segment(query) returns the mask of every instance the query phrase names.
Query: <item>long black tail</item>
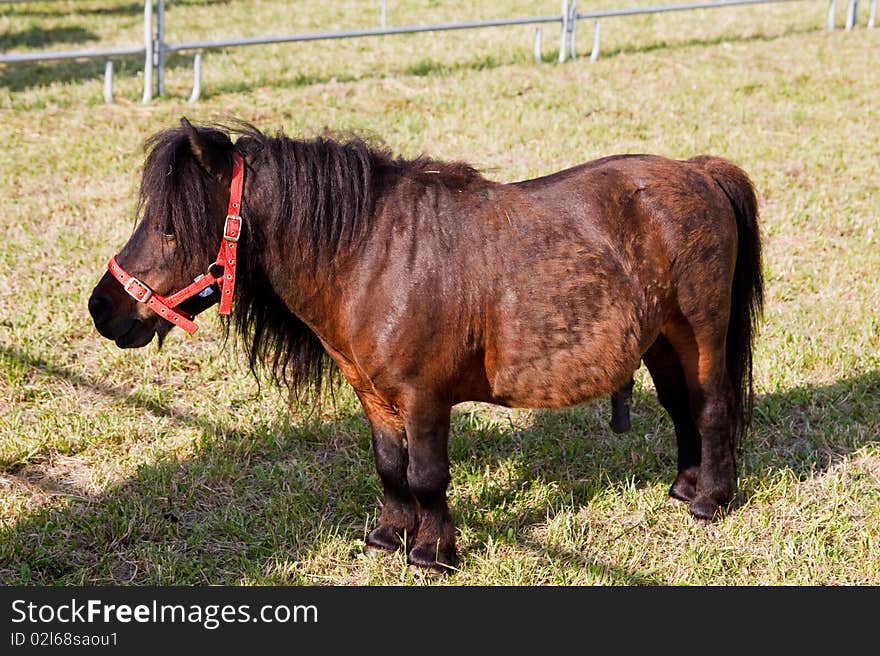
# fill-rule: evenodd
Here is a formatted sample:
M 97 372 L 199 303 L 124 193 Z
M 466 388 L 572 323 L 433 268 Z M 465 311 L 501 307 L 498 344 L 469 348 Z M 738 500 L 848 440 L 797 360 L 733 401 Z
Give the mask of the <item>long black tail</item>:
M 737 256 L 733 279 L 730 317 L 727 334 L 726 365 L 734 388 L 736 425 L 734 436 L 737 444 L 751 423 L 753 406 L 753 348 L 759 322 L 762 316 L 764 297 L 761 238 L 758 223 L 758 205 L 754 187 L 748 176 L 743 170 L 726 160 L 713 157 L 701 157 L 696 159 L 715 180 L 727 196 L 734 210 L 738 227 Z

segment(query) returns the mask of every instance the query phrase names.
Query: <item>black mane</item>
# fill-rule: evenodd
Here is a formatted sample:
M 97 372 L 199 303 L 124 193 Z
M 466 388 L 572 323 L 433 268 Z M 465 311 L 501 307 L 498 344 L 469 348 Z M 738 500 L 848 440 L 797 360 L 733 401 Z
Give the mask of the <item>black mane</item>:
M 308 264 L 323 268 L 332 264 L 335 257 L 360 241 L 369 233 L 377 201 L 385 191 L 403 177 L 417 179 L 427 186 L 437 184 L 453 188 L 462 188 L 482 177 L 473 167 L 459 162 L 442 162 L 426 157 L 412 159 L 394 158 L 386 149 L 372 146 L 357 136 L 349 135 L 342 139 L 318 137 L 307 140 L 294 140 L 283 135 L 268 136 L 253 126 L 246 124 L 234 128 L 239 137 L 234 147 L 256 166 L 270 171 L 271 189 L 261 188 L 261 194 L 271 195 L 272 214 L 264 217 L 266 234 L 296 244 L 308 257 Z
M 148 154 L 145 162 L 139 196 L 138 216 L 142 218 L 146 211 L 157 217 L 166 233 L 175 235 L 175 245 L 181 254 L 177 264 L 184 266 L 195 261 L 206 268 L 217 252 L 222 226 L 210 226 L 206 218 L 224 213 L 226 208 L 217 206 L 212 191 L 216 183 L 204 170 L 193 155 L 186 130 L 180 127 L 159 132 L 147 140 L 144 147 Z M 234 144 L 224 132 L 212 129 L 199 131 L 217 146 L 218 151 L 228 153 L 230 170 Z
M 443 162 L 423 157 L 410 160 L 392 157 L 387 150 L 373 147 L 354 135 L 343 140 L 321 137 L 305 140 L 290 139 L 282 133 L 271 137 L 250 124 L 240 123 L 233 126 L 196 127 L 202 140 L 210 142 L 218 152 L 227 152 L 230 167 L 234 150 L 245 156 L 249 168 L 259 168 L 264 183 L 259 190 L 263 207 L 260 230 L 246 230 L 239 245 L 238 288 L 231 321 L 226 323 L 227 336 L 232 323 L 245 346 L 253 375 L 265 367 L 273 381 L 288 387 L 296 398 L 321 390 L 326 373 L 335 371 L 317 336 L 286 307 L 268 283 L 263 257 L 266 239 L 282 240 L 292 246 L 304 265 L 315 269 L 329 267 L 340 253 L 355 246 L 369 233 L 377 201 L 385 189 L 404 176 L 425 184 L 461 188 L 483 178 L 468 164 Z M 185 127 L 163 130 L 146 141 L 147 156 L 140 191 L 139 214 L 156 212 L 166 231 L 175 235 L 181 267 L 196 261 L 207 267 L 215 255 L 221 239 L 221 227 L 205 220 L 210 216 L 221 216 L 227 208 L 216 206 L 211 190 L 216 183 L 193 155 Z M 242 212 L 247 224 L 251 200 L 245 192 Z M 228 134 L 238 136 L 234 145 Z

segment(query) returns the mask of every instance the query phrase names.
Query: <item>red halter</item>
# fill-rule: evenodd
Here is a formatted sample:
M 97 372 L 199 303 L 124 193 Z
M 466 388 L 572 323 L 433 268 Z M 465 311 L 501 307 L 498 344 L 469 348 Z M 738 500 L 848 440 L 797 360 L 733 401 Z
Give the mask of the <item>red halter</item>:
M 201 292 L 212 284 L 218 283 L 220 290 L 219 314 L 226 315 L 230 313 L 234 292 L 237 258 L 236 251 L 242 228 L 242 218 L 240 214 L 244 175 L 244 161 L 238 153 L 233 153 L 233 169 L 228 210 L 224 225 L 223 236 L 217 258 L 205 274 L 200 275 L 187 287 L 167 297 L 155 293 L 145 284 L 122 269 L 114 255 L 109 262 L 108 268 L 112 275 L 122 284 L 125 291 L 138 302 L 144 303 L 160 316 L 178 326 L 190 334 L 196 333 L 197 327 L 192 318 L 174 309 L 179 304 Z M 216 277 L 210 270 L 216 266 L 222 267 L 223 273 Z

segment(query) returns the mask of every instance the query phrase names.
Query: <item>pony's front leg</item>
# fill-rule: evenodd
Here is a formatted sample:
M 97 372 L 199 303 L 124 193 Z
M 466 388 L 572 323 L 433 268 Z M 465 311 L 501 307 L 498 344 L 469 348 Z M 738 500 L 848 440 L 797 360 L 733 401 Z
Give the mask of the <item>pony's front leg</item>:
M 447 503 L 446 492 L 450 479 L 448 451 L 451 406 L 442 403 L 428 402 L 420 399 L 404 408 L 408 450 L 407 482 L 410 490 L 417 501 L 419 518 L 418 530 L 407 560 L 410 564 L 439 571 L 446 571 L 457 562 L 455 543 L 455 529 Z
M 415 502 L 407 484 L 407 467 L 408 463 L 405 432 L 402 421 L 384 417 L 377 411 L 364 404 L 372 431 L 372 439 L 376 468 L 383 485 L 383 501 L 378 524 L 366 537 L 366 543 L 369 548 L 393 551 L 403 548 L 410 542 L 417 529 L 417 516 Z

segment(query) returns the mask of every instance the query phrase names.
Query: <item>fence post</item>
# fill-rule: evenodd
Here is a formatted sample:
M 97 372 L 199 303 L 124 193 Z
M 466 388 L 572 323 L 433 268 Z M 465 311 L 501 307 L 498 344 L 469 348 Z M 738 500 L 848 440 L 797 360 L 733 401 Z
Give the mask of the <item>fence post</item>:
M 104 102 L 109 104 L 113 102 L 113 64 L 112 60 L 107 60 L 105 64 L 104 85 Z
M 157 70 L 157 96 L 162 97 L 164 94 L 165 60 L 164 43 L 165 4 L 164 0 L 157 0 L 156 35 L 154 51 L 155 63 Z
M 193 65 L 193 87 L 188 102 L 193 103 L 197 102 L 201 93 L 201 68 L 202 54 L 199 50 L 194 56 Z
M 153 0 L 145 0 L 144 5 L 144 42 L 145 52 L 144 75 L 144 88 L 143 92 L 142 103 L 146 104 L 150 102 L 152 95 L 153 54 L 152 49 L 153 38 L 152 31 L 152 7 Z
M 561 6 L 562 20 L 562 24 L 560 38 L 560 46 L 558 59 L 558 63 L 561 64 L 565 62 L 567 57 L 567 51 L 566 46 L 567 42 L 568 22 L 569 17 L 568 6 L 568 0 L 562 0 Z
M 593 62 L 597 61 L 599 57 L 600 51 L 601 21 L 597 20 L 595 25 L 593 37 L 593 43 L 591 52 L 590 57 L 590 61 Z
M 872 0 L 870 7 L 869 17 L 867 27 L 874 28 L 875 26 L 877 10 L 878 0 Z
M 857 21 L 858 5 L 858 0 L 849 0 L 847 8 L 846 23 L 845 27 L 846 31 L 851 31 Z

